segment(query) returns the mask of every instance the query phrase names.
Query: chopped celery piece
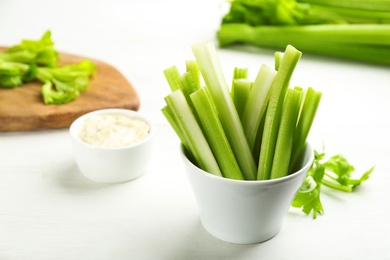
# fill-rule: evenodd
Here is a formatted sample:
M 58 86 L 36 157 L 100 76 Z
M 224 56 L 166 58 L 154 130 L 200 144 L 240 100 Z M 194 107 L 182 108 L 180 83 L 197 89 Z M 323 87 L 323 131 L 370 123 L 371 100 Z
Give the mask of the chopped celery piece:
M 193 52 L 206 85 L 209 89 L 216 107 L 223 127 L 225 132 L 244 177 L 249 180 L 254 180 L 256 177 L 256 165 L 245 136 L 243 128 L 228 87 L 213 43 L 211 41 L 192 45 Z
M 248 78 L 248 68 L 242 68 L 236 67 L 234 68 L 233 77 L 233 82 L 236 79 L 240 79 L 244 78 L 244 79 Z
M 196 161 L 194 162 L 201 168 L 210 173 L 215 175 L 222 176 L 222 174 L 213 154 L 208 143 L 189 106 L 181 90 L 176 90 L 165 97 L 165 101 L 170 108 L 172 112 L 175 117 L 178 124 L 180 124 L 181 130 L 186 137 L 188 142 L 189 151 L 193 157 Z
M 272 166 L 270 179 L 273 179 L 283 177 L 289 174 L 289 167 L 292 148 L 293 142 L 293 136 L 297 121 L 300 108 L 300 103 L 302 92 L 294 89 L 288 89 L 287 92 L 281 116 L 281 120 L 278 134 Z
M 274 67 L 276 71 L 277 71 L 280 65 L 281 59 L 282 61 L 283 53 L 278 51 L 276 51 L 274 57 L 275 55 L 275 65 Z
M 251 90 L 252 85 L 251 81 L 248 78 L 248 68 L 243 68 L 235 67 L 233 73 L 233 77 L 231 91 L 231 96 L 235 105 L 240 118 L 242 121 L 242 117 L 243 111 L 245 107 L 246 102 L 249 96 L 250 88 Z
M 268 102 L 271 85 L 273 81 L 276 74 L 276 71 L 264 64 L 263 64 L 260 69 L 254 82 L 251 90 L 250 95 L 246 104 L 242 118 L 242 123 L 249 146 L 252 152 L 255 146 L 255 142 L 260 125 L 260 123 L 265 114 Z
M 232 98 L 238 114 L 240 119 L 242 120 L 243 113 L 245 108 L 245 106 L 249 98 L 251 89 L 252 83 L 249 79 L 241 78 L 233 80 L 233 83 L 231 93 Z
M 175 117 L 172 111 L 169 106 L 165 105 L 161 110 L 161 111 L 166 119 L 173 129 L 181 142 L 188 152 L 190 149 L 188 146 L 188 141 L 185 135 Z
M 277 73 L 272 83 L 270 97 L 266 115 L 263 135 L 260 150 L 260 154 L 257 179 L 261 180 L 270 178 L 272 164 L 276 142 L 280 121 L 281 113 L 286 91 L 289 85 L 289 82 L 296 65 L 300 58 L 302 53 L 289 44 L 285 51 Z
M 290 172 L 294 171 L 298 160 L 305 146 L 306 140 L 308 136 L 316 114 L 319 106 L 322 95 L 322 93 L 315 90 L 310 86 L 305 92 L 305 96 L 302 102 L 303 103 L 294 135 L 293 140 L 294 140 L 290 168 Z
M 243 180 L 243 178 L 238 164 L 225 134 L 211 97 L 207 88 L 203 87 L 191 94 L 192 100 L 199 118 L 203 131 L 213 152 L 224 177 L 232 179 Z
M 180 77 L 180 88 L 182 91 L 188 103 L 193 111 L 194 111 L 194 107 L 192 101 L 190 97 L 190 95 L 198 89 L 199 89 L 199 86 L 195 81 L 191 72 L 184 72 Z
M 171 66 L 163 71 L 163 72 L 168 83 L 172 92 L 180 88 L 180 73 L 177 67 L 178 66 Z

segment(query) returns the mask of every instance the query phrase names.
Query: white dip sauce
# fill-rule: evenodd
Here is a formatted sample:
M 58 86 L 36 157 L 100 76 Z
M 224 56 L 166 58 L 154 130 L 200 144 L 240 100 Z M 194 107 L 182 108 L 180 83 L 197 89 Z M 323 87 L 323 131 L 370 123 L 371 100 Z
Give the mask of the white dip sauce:
M 125 147 L 139 142 L 147 137 L 150 131 L 149 125 L 143 120 L 139 118 L 116 113 L 111 113 L 109 114 L 99 114 L 89 117 L 82 125 L 79 134 L 80 139 L 86 143 L 98 146 L 111 147 Z

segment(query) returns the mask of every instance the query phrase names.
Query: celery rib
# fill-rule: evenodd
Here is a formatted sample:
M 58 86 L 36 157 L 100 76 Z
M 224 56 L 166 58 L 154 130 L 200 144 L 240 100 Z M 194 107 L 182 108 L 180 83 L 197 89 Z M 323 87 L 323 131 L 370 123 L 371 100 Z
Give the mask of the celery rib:
M 249 146 L 252 152 L 255 146 L 256 134 L 258 131 L 261 121 L 265 114 L 271 86 L 277 72 L 265 64 L 263 64 L 260 69 L 254 82 L 246 105 L 244 111 L 242 118 L 242 123 Z
M 207 42 L 203 43 L 199 43 L 192 46 L 192 49 L 204 80 L 211 93 L 223 127 L 225 132 L 244 177 L 249 180 L 254 180 L 256 177 L 256 165 L 245 136 L 243 128 L 229 91 L 215 48 L 212 42 Z
M 259 180 L 268 179 L 270 178 L 271 170 L 275 147 L 280 121 L 280 116 L 286 92 L 289 85 L 289 82 L 296 65 L 300 58 L 302 53 L 289 44 L 285 51 L 278 71 L 272 83 L 271 90 L 271 94 L 265 119 L 264 131 L 260 150 L 260 154 L 257 178 Z
M 313 89 L 311 86 L 306 91 L 304 99 L 302 101 L 302 106 L 298 121 L 294 135 L 293 140 L 293 148 L 291 156 L 290 172 L 294 171 L 294 167 L 297 167 L 297 162 L 301 155 L 303 149 L 304 149 L 306 142 L 308 136 L 315 117 L 319 106 L 322 95 L 322 93 Z
M 232 86 L 231 95 L 238 114 L 242 122 L 242 117 L 244 112 L 246 103 L 247 103 L 250 96 L 251 89 L 252 83 L 249 79 L 240 78 L 234 80 Z
M 288 175 L 289 171 L 290 160 L 293 144 L 293 136 L 296 124 L 298 117 L 300 107 L 300 103 L 302 92 L 294 89 L 288 89 L 283 107 L 283 110 L 281 116 L 281 120 L 279 129 L 277 139 L 273 161 L 271 171 L 270 179 L 280 178 Z
M 203 133 L 184 96 L 181 90 L 176 90 L 165 97 L 165 101 L 172 111 L 172 112 L 181 128 L 181 130 L 186 137 L 188 142 L 188 146 L 192 155 L 195 159 L 198 166 L 208 172 L 215 175 L 222 176 L 222 174 L 213 154 L 207 141 L 203 134 Z
M 195 107 L 201 126 L 220 168 L 223 176 L 231 179 L 244 180 L 238 164 L 220 122 L 218 115 L 207 88 L 203 87 L 191 94 L 191 98 Z
M 163 72 L 168 83 L 172 92 L 180 88 L 180 73 L 177 67 L 175 66 L 171 66 L 163 71 Z

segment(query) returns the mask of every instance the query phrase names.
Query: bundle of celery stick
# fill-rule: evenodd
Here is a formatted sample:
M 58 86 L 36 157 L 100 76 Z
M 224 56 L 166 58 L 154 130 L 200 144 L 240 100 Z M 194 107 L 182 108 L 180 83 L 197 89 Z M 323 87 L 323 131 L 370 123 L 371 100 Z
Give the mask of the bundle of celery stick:
M 322 93 L 310 87 L 306 88 L 290 85 L 293 72 L 302 55 L 301 51 L 290 45 L 285 48 L 284 52 L 275 52 L 275 60 L 274 67 L 262 64 L 254 80 L 248 78 L 248 68 L 235 67 L 232 73 L 232 81 L 227 83 L 214 45 L 211 41 L 192 45 L 195 60 L 186 60 L 186 70 L 182 73 L 175 65 L 163 70 L 171 91 L 165 98 L 166 104 L 161 110 L 180 140 L 187 157 L 200 168 L 209 173 L 226 178 L 247 181 L 276 179 L 289 175 L 301 167 L 302 155 L 307 143 L 307 139 L 320 103 Z M 340 154 L 326 158 L 325 153 L 314 150 L 315 158 L 305 180 L 292 203 L 292 207 L 301 208 L 306 215 L 312 213 L 314 218 L 324 212 L 320 197 L 322 187 L 327 185 L 332 191 L 353 192 L 355 188 L 368 179 L 374 169 L 370 169 L 356 179 L 351 175 L 356 169 Z
M 186 60 L 187 69 L 185 73 L 180 73 L 175 65 L 163 71 L 172 91 L 165 99 L 167 105 L 161 110 L 177 134 L 189 157 L 198 167 L 212 174 L 232 179 L 245 180 L 263 180 L 279 178 L 294 172 L 299 165 L 299 159 L 305 147 L 307 138 L 319 104 L 322 94 L 312 88 L 290 87 L 290 79 L 302 53 L 291 45 L 287 46 L 284 52 L 276 52 L 274 68 L 264 64 L 260 68 L 255 81 L 249 80 L 247 68 L 234 68 L 232 87 L 228 86 L 221 68 L 214 44 L 210 42 L 194 44 L 192 48 L 196 60 Z
M 246 44 L 278 50 L 290 44 L 306 53 L 312 53 L 377 64 L 390 65 L 390 0 L 265 0 L 231 0 L 229 10 L 222 19 L 221 25 L 217 33 L 217 38 L 221 48 L 236 43 Z

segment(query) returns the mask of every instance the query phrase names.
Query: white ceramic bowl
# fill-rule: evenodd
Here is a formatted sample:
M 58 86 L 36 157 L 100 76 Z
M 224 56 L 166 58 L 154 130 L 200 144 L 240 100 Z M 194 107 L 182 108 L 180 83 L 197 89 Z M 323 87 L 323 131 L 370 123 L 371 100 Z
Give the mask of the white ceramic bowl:
M 289 208 L 296 193 L 303 182 L 307 172 L 312 164 L 314 157 L 314 152 L 310 145 L 307 145 L 305 150 L 304 157 L 301 163 L 301 169 L 294 173 L 282 178 L 260 181 L 247 181 L 228 179 L 210 174 L 202 170 L 193 164 L 186 156 L 181 146 L 181 153 L 187 175 L 199 209 L 201 222 L 204 228 L 211 234 L 220 239 L 231 243 L 242 244 L 251 244 L 265 241 L 275 236 L 280 230 L 282 226 L 283 220 Z
M 153 141 L 155 133 L 155 127 L 151 121 L 146 117 L 138 112 L 125 109 L 102 109 L 85 114 L 74 121 L 70 127 L 70 134 L 72 138 L 72 145 L 75 160 L 82 174 L 86 177 L 94 181 L 104 183 L 116 183 L 129 181 L 139 177 L 146 172 L 152 156 L 153 150 Z M 132 145 L 121 147 L 106 147 L 88 144 L 80 139 L 79 134 L 80 129 L 85 120 L 95 115 L 102 114 L 108 114 L 112 113 L 124 115 L 141 119 L 145 121 L 150 126 L 149 134 L 141 141 Z

